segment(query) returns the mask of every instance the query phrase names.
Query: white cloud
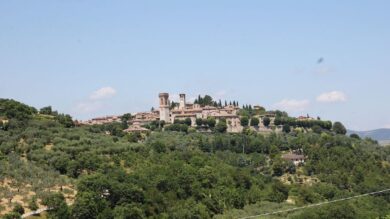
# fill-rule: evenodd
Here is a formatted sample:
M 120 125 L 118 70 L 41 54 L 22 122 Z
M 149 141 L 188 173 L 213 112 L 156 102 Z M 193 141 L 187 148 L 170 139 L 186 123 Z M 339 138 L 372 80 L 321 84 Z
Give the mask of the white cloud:
M 329 92 L 323 93 L 316 98 L 317 101 L 320 102 L 328 103 L 337 102 L 345 102 L 347 99 L 347 97 L 343 92 L 339 91 L 333 91 Z
M 310 102 L 311 101 L 304 99 L 306 100 L 285 99 L 284 99 L 279 102 L 273 105 L 278 109 L 289 111 L 302 111 L 306 109 L 309 106 Z
M 106 100 L 112 97 L 116 94 L 116 90 L 114 88 L 107 86 L 108 87 L 103 87 L 95 91 L 91 94 L 90 93 L 89 97 L 84 100 L 83 100 L 78 103 L 73 107 L 73 111 L 77 114 L 92 114 L 98 112 L 108 106 L 105 103 Z
M 97 100 L 106 99 L 111 97 L 115 95 L 116 94 L 116 90 L 114 88 L 110 87 L 104 87 L 95 91 L 90 95 L 90 99 L 93 100 Z

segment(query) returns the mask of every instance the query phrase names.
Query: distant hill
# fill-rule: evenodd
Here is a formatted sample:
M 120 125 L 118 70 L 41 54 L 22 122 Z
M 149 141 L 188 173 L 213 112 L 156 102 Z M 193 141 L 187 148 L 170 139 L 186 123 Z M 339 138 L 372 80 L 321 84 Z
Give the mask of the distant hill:
M 390 129 L 388 129 L 382 128 L 384 129 L 379 129 L 367 131 L 358 131 L 348 130 L 348 135 L 353 133 L 358 134 L 361 138 L 369 137 L 373 139 L 382 142 L 386 142 L 384 141 L 390 142 Z

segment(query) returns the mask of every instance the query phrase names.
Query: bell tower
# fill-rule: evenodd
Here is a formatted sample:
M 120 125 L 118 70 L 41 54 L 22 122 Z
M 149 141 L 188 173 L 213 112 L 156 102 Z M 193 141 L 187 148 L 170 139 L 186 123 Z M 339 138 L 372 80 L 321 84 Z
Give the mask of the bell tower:
M 166 121 L 164 122 L 169 123 L 170 121 L 170 113 L 169 98 L 169 94 L 167 93 L 161 93 L 159 94 L 160 116 L 160 121 Z
M 180 110 L 184 110 L 186 106 L 186 95 L 184 94 L 179 94 L 180 98 L 179 107 Z

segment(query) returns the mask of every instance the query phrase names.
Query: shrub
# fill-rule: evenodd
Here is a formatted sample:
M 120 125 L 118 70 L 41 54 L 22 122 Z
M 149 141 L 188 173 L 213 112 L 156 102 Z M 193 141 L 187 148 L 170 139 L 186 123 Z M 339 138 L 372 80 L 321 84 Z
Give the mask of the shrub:
M 291 130 L 290 125 L 286 124 L 284 125 L 283 126 L 282 131 L 286 133 L 289 133 Z
M 351 138 L 360 139 L 360 136 L 354 133 L 350 135 Z
M 216 125 L 215 129 L 217 132 L 222 133 L 226 132 L 227 128 L 227 126 L 226 122 L 221 121 Z
M 269 126 L 271 121 L 269 117 L 264 117 L 263 120 L 263 124 L 266 128 L 267 127 Z
M 20 213 L 18 214 L 22 215 L 26 212 L 25 211 L 22 205 L 18 203 L 17 202 L 13 208 L 13 212 Z
M 345 135 L 347 131 L 344 125 L 340 122 L 335 122 L 332 129 L 333 129 L 333 131 L 337 134 Z
M 259 124 L 259 119 L 255 117 L 254 116 L 251 120 L 250 125 L 253 126 L 258 126 Z
M 242 126 L 248 126 L 249 120 L 247 116 L 243 116 L 242 118 L 241 116 L 240 122 Z
M 29 200 L 28 204 L 28 208 L 33 211 L 37 210 L 38 208 L 38 206 L 36 196 L 34 196 Z
M 321 134 L 322 132 L 322 128 L 318 125 L 314 125 L 312 128 L 312 130 L 314 133 Z
M 209 127 L 210 128 L 214 128 L 216 123 L 216 121 L 213 117 L 209 117 L 207 120 L 207 124 Z

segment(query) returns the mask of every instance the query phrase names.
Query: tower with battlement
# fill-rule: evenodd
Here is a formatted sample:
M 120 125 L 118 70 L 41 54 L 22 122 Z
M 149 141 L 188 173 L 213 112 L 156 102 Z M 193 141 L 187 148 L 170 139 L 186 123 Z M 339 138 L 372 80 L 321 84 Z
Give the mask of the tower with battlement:
M 179 107 L 180 110 L 184 110 L 186 107 L 186 95 L 184 94 L 179 94 L 180 98 Z
M 169 123 L 170 121 L 170 113 L 169 98 L 169 94 L 167 93 L 160 93 L 159 96 L 160 114 L 160 121 L 166 121 L 164 122 Z

